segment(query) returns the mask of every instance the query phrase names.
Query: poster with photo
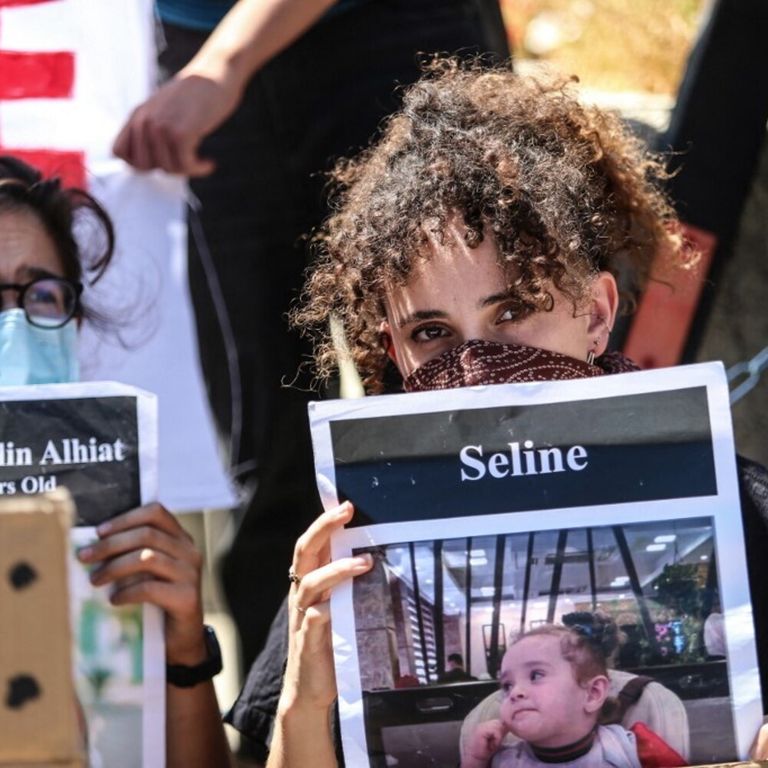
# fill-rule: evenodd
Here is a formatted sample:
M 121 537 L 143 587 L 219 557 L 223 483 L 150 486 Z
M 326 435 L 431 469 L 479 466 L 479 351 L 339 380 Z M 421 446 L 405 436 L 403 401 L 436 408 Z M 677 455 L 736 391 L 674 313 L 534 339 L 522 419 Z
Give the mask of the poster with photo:
M 612 630 L 615 642 L 604 644 L 612 696 L 638 677 L 658 712 L 650 726 L 692 765 L 744 758 L 763 718 L 727 389 L 721 364 L 702 365 L 610 376 L 595 380 L 504 385 L 311 404 L 310 410 L 319 486 L 327 508 L 349 498 L 355 505 L 355 518 L 332 541 L 333 559 L 370 551 L 375 563 L 370 573 L 336 589 L 330 602 L 343 749 L 348 764 L 409 767 L 460 764 L 462 747 L 482 723 L 499 716 L 505 655 L 519 634 L 550 624 L 587 624 L 597 617 Z M 632 725 L 632 706 L 621 723 Z
M 72 493 L 77 509 L 77 525 L 94 525 L 155 498 L 157 494 L 157 400 L 155 395 L 131 386 L 108 382 L 73 383 L 0 388 L 0 497 L 45 492 L 64 486 Z

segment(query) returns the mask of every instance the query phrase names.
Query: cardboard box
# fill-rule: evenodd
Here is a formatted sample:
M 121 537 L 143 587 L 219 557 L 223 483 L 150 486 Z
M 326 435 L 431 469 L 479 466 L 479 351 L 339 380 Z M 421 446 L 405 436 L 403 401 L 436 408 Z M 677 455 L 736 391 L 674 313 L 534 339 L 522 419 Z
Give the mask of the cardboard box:
M 33 768 L 37 765 L 74 767 L 84 765 L 82 752 L 83 734 L 77 715 L 77 707 L 72 678 L 72 656 L 69 614 L 67 560 L 70 527 L 74 511 L 72 500 L 64 489 L 49 494 L 0 500 L 0 735 L 0 765 Z

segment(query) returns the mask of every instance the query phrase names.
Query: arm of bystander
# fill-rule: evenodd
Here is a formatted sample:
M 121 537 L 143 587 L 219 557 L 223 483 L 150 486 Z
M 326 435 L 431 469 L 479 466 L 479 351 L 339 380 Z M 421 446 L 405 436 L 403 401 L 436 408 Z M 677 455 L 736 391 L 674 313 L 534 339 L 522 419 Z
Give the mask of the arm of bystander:
M 185 67 L 134 110 L 114 142 L 113 152 L 139 170 L 148 171 L 156 168 L 189 176 L 206 176 L 215 169 L 214 161 L 198 156 L 198 149 L 202 140 L 226 120 L 239 105 L 247 82 L 255 72 L 309 28 L 336 0 L 240 0 L 221 21 L 201 49 Z
M 200 580 L 203 557 L 177 520 L 160 503 L 154 503 L 127 512 L 101 524 L 97 529 L 99 540 L 79 551 L 77 556 L 84 563 L 96 566 L 90 575 L 94 585 L 112 585 L 111 601 L 114 605 L 149 603 L 159 606 L 165 614 L 166 663 L 170 665 L 196 666 L 206 660 L 208 653 L 204 631 Z M 206 680 L 190 687 L 167 686 L 166 713 L 167 765 L 171 768 L 224 768 L 230 765 L 230 756 L 212 680 Z

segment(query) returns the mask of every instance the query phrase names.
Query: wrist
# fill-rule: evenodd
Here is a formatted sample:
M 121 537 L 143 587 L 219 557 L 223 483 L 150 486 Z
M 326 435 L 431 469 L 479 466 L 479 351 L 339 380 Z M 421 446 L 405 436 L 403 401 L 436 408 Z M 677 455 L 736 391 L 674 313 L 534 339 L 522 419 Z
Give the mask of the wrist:
M 199 636 L 202 647 L 202 652 L 194 651 L 190 648 L 189 653 L 182 655 L 167 655 L 166 672 L 166 679 L 168 683 L 180 688 L 190 688 L 210 680 L 222 670 L 222 660 L 220 647 L 213 629 L 203 624 Z
M 327 703 L 312 701 L 283 689 L 278 702 L 277 715 L 284 723 L 301 722 L 308 718 L 317 721 L 328 722 L 333 702 Z
M 203 638 L 203 628 L 201 627 L 198 638 L 194 642 L 173 648 L 166 647 L 166 663 L 170 665 L 178 665 L 193 666 L 201 663 L 205 661 L 208 655 L 208 650 Z
M 186 622 L 176 622 L 170 616 L 166 616 L 165 634 L 166 656 L 166 664 L 194 665 L 200 663 L 206 659 L 208 653 L 205 636 L 205 625 L 201 616 Z
M 246 52 L 241 50 L 229 50 L 225 48 L 208 48 L 204 47 L 187 65 L 178 72 L 175 78 L 182 79 L 195 76 L 211 81 L 228 94 L 239 99 L 256 67 L 252 65 L 250 58 Z

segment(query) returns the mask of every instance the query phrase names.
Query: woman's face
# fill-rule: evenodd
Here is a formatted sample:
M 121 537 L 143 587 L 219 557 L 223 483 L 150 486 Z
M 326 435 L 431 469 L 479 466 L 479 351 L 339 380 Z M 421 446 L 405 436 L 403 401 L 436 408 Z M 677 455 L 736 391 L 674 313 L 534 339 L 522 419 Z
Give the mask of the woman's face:
M 618 299 L 615 281 L 609 273 L 600 273 L 592 281 L 590 298 L 574 309 L 574 302 L 550 284 L 549 291 L 555 301 L 551 311 L 532 312 L 520 317 L 515 314 L 516 302 L 507 290 L 505 277 L 497 261 L 498 253 L 494 238 L 486 236 L 478 247 L 472 249 L 464 242 L 462 225 L 455 221 L 449 225 L 442 243 L 435 238 L 430 238 L 431 256 L 414 267 L 406 285 L 392 288 L 386 295 L 387 318 L 382 329 L 391 339 L 390 354 L 404 378 L 426 362 L 467 341 L 475 339 L 535 347 L 585 360 L 590 349 L 597 355 L 604 353 L 608 339 L 608 331 L 613 325 Z
M 43 224 L 33 212 L 21 209 L 0 212 L 0 283 L 12 283 L 25 284 L 36 278 L 45 277 L 64 277 L 64 267 L 54 244 Z M 17 294 L 12 290 L 2 291 L 2 311 L 16 306 Z

